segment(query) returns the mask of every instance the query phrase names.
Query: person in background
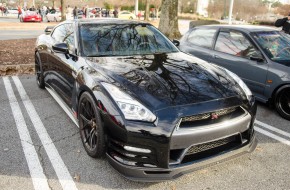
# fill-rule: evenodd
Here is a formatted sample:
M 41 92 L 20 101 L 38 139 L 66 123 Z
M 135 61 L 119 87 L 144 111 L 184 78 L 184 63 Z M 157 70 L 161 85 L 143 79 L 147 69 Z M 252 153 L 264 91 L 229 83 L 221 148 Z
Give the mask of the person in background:
M 280 19 L 279 19 L 275 22 L 275 26 L 278 27 L 282 27 L 282 31 L 283 31 L 288 34 L 290 34 L 290 12 L 287 17 Z
M 35 11 L 36 10 L 34 6 L 33 6 L 28 10 L 31 11 Z
M 118 12 L 116 8 L 113 12 L 114 18 L 118 18 Z
M 18 9 L 18 19 L 22 13 L 21 7 L 19 5 L 17 11 Z
M 74 19 L 78 19 L 78 10 L 76 5 L 75 8 L 73 10 L 73 15 Z
M 53 6 L 50 10 L 50 12 L 55 13 L 56 11 L 56 10 Z
M 84 11 L 85 15 L 85 18 L 89 18 L 89 6 L 87 4 Z
M 41 16 L 41 20 L 43 21 L 43 19 L 42 10 L 40 6 L 38 6 L 37 11 L 40 16 Z
M 70 20 L 72 16 L 73 10 L 70 6 L 71 5 L 68 5 L 66 11 L 66 20 Z

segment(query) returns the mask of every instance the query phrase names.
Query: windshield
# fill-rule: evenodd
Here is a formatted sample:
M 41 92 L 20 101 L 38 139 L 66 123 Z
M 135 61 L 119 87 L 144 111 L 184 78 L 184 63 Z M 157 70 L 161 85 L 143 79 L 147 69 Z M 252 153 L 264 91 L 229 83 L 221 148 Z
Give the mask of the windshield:
M 289 35 L 282 32 L 276 31 L 269 31 L 267 32 L 258 32 L 254 34 L 254 38 L 256 41 L 271 60 L 272 60 L 279 63 L 290 63 L 290 37 Z
M 167 39 L 155 28 L 153 26 L 145 24 L 84 24 L 80 26 L 80 41 L 82 48 L 82 53 L 86 56 L 90 57 L 97 56 L 115 56 L 138 55 L 152 54 L 159 53 L 163 53 L 178 52 L 178 49 Z

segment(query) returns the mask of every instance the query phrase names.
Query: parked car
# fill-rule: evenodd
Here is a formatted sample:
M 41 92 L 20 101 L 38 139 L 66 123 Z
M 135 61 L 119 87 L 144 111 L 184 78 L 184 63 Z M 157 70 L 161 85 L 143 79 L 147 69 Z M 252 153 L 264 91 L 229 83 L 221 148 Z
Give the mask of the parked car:
M 48 23 L 49 22 L 57 22 L 61 21 L 61 12 L 56 10 L 52 10 L 54 11 L 51 11 L 46 15 Z
M 20 22 L 41 22 L 42 20 L 41 15 L 36 12 L 32 11 L 24 11 L 20 16 Z
M 274 103 L 277 111 L 284 118 L 290 120 L 290 40 L 289 36 L 272 28 L 259 26 L 240 26 L 219 25 L 215 26 L 202 26 L 196 27 L 188 31 L 182 38 L 180 44 L 180 49 L 185 52 L 189 53 L 209 62 L 219 65 L 237 74 L 249 87 L 259 101 L 266 103 Z
M 136 15 L 128 11 L 120 11 L 118 14 L 118 18 L 123 19 L 136 19 Z
M 40 88 L 46 88 L 66 111 L 79 127 L 81 139 L 87 154 L 93 157 L 101 157 L 105 152 L 111 165 L 127 178 L 136 180 L 157 181 L 176 178 L 185 173 L 234 156 L 253 151 L 257 143 L 253 127 L 256 111 L 256 104 L 253 96 L 242 80 L 230 71 L 207 63 L 197 58 L 181 52 L 160 32 L 151 24 L 135 21 L 111 19 L 83 19 L 63 22 L 55 27 L 49 35 L 43 34 L 38 37 L 35 50 L 35 64 L 37 83 Z
M 18 9 L 16 8 L 10 8 L 12 9 L 8 9 L 8 13 L 10 14 L 14 14 L 18 15 Z

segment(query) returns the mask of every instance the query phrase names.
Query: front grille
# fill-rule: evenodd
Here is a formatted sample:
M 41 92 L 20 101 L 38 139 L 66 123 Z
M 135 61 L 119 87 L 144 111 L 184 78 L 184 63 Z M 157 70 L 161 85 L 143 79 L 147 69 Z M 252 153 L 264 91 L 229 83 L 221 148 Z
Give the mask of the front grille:
M 233 119 L 242 115 L 246 113 L 245 112 L 241 107 L 230 107 L 232 108 L 221 109 L 223 110 L 218 110 L 211 112 L 195 115 L 183 117 L 181 118 L 181 122 L 179 126 L 181 128 L 185 128 L 190 127 L 207 125 L 222 122 L 228 120 Z
M 214 156 L 231 150 L 241 145 L 242 144 L 242 140 L 240 135 L 235 135 L 233 136 L 218 140 L 202 144 L 196 145 L 191 146 L 186 153 L 181 162 L 181 164 L 191 162 L 193 162 Z
M 209 113 L 202 114 L 190 116 L 184 117 L 182 118 L 182 122 L 186 122 L 193 121 L 203 120 L 211 118 L 213 115 L 220 116 L 226 115 L 231 113 L 235 111 L 237 108 L 238 107 L 234 107 L 232 108 L 224 109 L 216 111 Z
M 224 145 L 229 143 L 234 139 L 230 137 L 229 137 L 227 138 L 226 138 L 215 141 L 202 144 L 191 146 L 187 152 L 186 155 L 194 154 L 205 151 L 211 149 Z

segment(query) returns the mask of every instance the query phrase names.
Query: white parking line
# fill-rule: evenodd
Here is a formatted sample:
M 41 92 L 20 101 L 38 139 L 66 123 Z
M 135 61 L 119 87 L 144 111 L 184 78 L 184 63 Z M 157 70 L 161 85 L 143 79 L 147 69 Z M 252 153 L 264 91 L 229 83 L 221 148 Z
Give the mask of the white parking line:
M 48 134 L 41 120 L 34 107 L 25 91 L 21 82 L 17 76 L 12 76 L 13 80 L 18 90 L 22 100 L 30 118 L 39 137 L 48 156 L 57 175 L 60 183 L 63 189 L 70 190 L 76 190 L 77 188 L 68 170 L 51 139 Z
M 263 134 L 276 140 L 281 142 L 282 143 L 287 145 L 290 146 L 290 141 L 281 137 L 280 137 L 265 130 L 260 128 L 260 127 L 255 126 L 255 130 L 258 132 Z
M 39 190 L 50 190 L 47 180 L 46 176 L 44 174 L 43 169 L 39 160 L 38 155 L 33 144 L 26 124 L 22 113 L 12 88 L 10 81 L 8 77 L 3 77 L 4 84 L 9 101 L 12 111 L 12 112 L 17 128 L 21 141 L 21 143 L 23 150 L 28 166 L 32 180 L 34 188 L 34 189 Z
M 288 133 L 272 126 L 257 120 L 256 119 L 255 124 L 258 124 L 260 126 L 275 132 L 280 134 L 286 137 L 289 137 L 290 139 L 290 133 Z

